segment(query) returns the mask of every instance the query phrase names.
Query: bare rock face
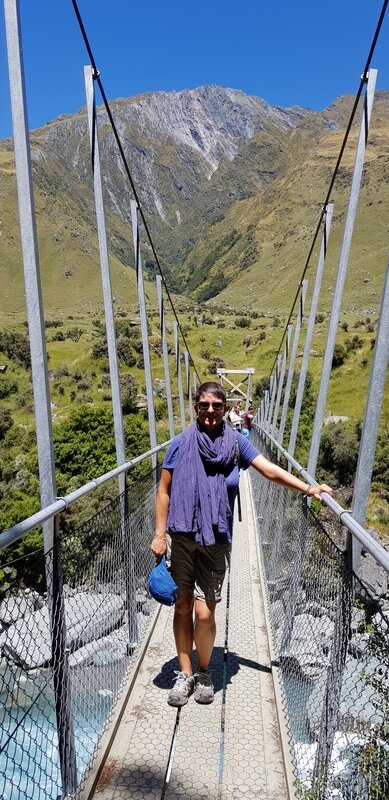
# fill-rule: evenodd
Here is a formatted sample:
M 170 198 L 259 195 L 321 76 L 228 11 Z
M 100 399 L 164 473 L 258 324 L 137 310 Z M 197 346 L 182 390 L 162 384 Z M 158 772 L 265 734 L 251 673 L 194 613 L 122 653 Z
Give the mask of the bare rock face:
M 295 106 L 291 108 L 273 107 L 260 98 L 249 96 L 238 90 L 211 85 L 178 92 L 155 92 L 137 97 L 110 101 L 110 108 L 135 184 L 141 192 L 142 207 L 157 218 L 159 224 L 178 230 L 192 216 L 195 228 L 199 217 L 206 217 L 209 224 L 215 211 L 215 197 L 208 198 L 204 196 L 213 175 L 223 164 L 233 162 L 245 144 L 257 134 L 269 134 L 269 142 L 266 146 L 266 160 L 272 161 L 272 150 L 279 152 L 277 135 L 300 126 L 306 119 L 315 119 L 320 128 L 329 127 L 329 121 L 322 122 L 318 113 Z M 82 109 L 77 115 L 61 117 L 35 132 L 32 139 L 32 156 L 37 184 L 44 190 L 55 191 L 59 185 L 73 198 L 77 197 L 77 183 L 83 198 L 86 187 L 90 186 L 90 157 L 86 115 Z M 128 182 L 113 133 L 104 107 L 98 110 L 99 146 L 102 163 L 110 166 L 104 170 L 107 200 L 115 214 L 125 223 L 129 217 L 129 191 Z M 223 192 L 225 204 L 253 193 L 261 171 L 260 163 L 253 172 L 251 160 L 244 158 L 249 174 L 242 190 L 242 167 L 228 177 L 229 192 Z M 266 163 L 265 175 L 270 174 Z
M 158 92 L 128 101 L 122 101 L 121 112 L 131 126 L 147 131 L 155 137 L 170 140 L 177 145 L 183 145 L 197 151 L 209 165 L 211 172 L 218 166 L 220 159 L 224 156 L 231 159 L 236 155 L 239 141 L 251 139 L 256 132 L 267 130 L 272 126 L 282 129 L 297 127 L 305 117 L 311 115 L 309 110 L 296 107 L 289 109 L 273 107 L 259 98 L 249 96 L 238 90 L 211 85 L 192 90 L 186 90 L 179 92 Z

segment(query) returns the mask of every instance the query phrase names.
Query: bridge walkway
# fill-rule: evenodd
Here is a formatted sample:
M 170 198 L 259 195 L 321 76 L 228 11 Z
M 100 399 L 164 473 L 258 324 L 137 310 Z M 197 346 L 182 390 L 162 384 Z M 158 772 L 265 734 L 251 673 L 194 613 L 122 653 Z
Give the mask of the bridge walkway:
M 242 522 L 235 520 L 234 541 L 229 582 L 224 588 L 224 598 L 217 610 L 217 635 L 212 665 L 213 682 L 216 690 L 214 704 L 201 707 L 192 699 L 179 711 L 168 706 L 166 699 L 178 663 L 176 659 L 172 629 L 173 609 L 162 607 L 148 647 L 140 666 L 116 736 L 96 786 L 96 775 L 89 775 L 88 785 L 95 783 L 94 791 L 86 790 L 82 797 L 92 797 L 96 800 L 128 800 L 132 798 L 178 800 L 206 798 L 232 800 L 285 800 L 288 796 L 276 708 L 259 570 L 254 519 L 251 509 L 250 486 L 247 475 L 241 474 Z

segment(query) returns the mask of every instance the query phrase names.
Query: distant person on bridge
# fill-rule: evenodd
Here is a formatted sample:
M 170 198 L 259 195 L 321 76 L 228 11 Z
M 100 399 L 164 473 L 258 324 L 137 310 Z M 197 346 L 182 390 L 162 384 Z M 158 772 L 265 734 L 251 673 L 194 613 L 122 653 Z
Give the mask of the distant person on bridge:
M 242 411 L 241 402 L 239 399 L 235 404 L 230 410 L 227 415 L 227 420 L 231 425 L 234 430 L 241 431 L 242 427 Z
M 252 423 L 254 416 L 254 409 L 252 405 L 249 405 L 247 411 L 244 412 L 242 416 L 242 423 L 243 425 L 242 430 L 242 434 L 248 437 L 252 428 Z
M 239 468 L 247 469 L 250 465 L 269 480 L 320 500 L 321 492 L 333 493 L 328 485 L 310 486 L 261 455 L 249 440 L 231 428 L 223 419 L 226 411 L 226 392 L 219 383 L 207 382 L 198 387 L 195 399 L 196 422 L 171 442 L 163 463 L 156 504 L 156 528 L 151 548 L 156 557 L 161 556 L 167 551 L 167 562 L 171 564 L 171 573 L 179 588 L 175 609 L 173 626 L 180 671 L 176 673 L 175 683 L 168 696 L 168 704 L 178 707 L 183 706 L 193 692 L 197 703 L 205 704 L 213 702 L 214 692 L 209 667 L 216 634 L 215 619 L 216 604 L 221 600 L 221 590 L 226 570 L 229 565 L 232 537 L 233 507 L 238 488 Z M 197 672 L 193 675 L 192 658 L 193 642 L 197 651 Z

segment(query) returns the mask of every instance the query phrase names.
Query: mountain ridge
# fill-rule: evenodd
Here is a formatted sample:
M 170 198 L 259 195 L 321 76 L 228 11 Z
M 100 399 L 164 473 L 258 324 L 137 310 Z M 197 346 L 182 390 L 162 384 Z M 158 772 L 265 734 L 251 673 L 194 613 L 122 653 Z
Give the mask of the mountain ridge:
M 338 145 L 351 108 L 351 96 L 338 97 L 323 113 L 295 106 L 286 110 L 238 90 L 212 85 L 178 92 L 158 92 L 110 101 L 110 106 L 155 245 L 170 284 L 177 291 L 195 293 L 204 286 L 210 295 L 230 303 L 244 272 L 256 268 L 261 282 L 263 273 L 277 271 L 276 262 L 283 248 L 291 264 L 297 264 L 296 252 L 289 245 L 290 232 L 284 226 L 290 222 L 292 228 L 305 227 L 304 242 L 312 228 L 334 161 L 334 141 Z M 43 252 L 42 269 L 46 284 L 52 282 L 52 272 L 60 276 L 62 285 L 64 273 L 73 272 L 66 289 L 73 283 L 82 297 L 93 280 L 97 253 L 89 148 L 85 109 L 76 114 L 63 116 L 31 132 L 31 148 L 38 219 L 38 232 Z M 118 274 L 134 263 L 129 211 L 131 194 L 104 107 L 97 110 L 110 251 Z M 17 220 L 11 160 L 12 144 L 10 139 L 0 142 L 0 165 L 3 200 L 9 203 L 10 239 L 5 229 L 0 244 L 3 277 L 10 276 L 21 255 L 17 255 Z M 386 130 L 389 92 L 380 92 L 376 101 L 381 128 Z M 143 233 L 144 257 L 150 277 L 155 271 L 152 253 Z M 386 206 L 388 199 L 384 183 L 376 173 L 379 194 Z M 251 204 L 250 221 L 242 221 L 243 207 Z M 340 203 L 343 210 L 347 191 L 345 180 Z M 343 172 L 349 177 L 352 165 L 348 160 Z M 250 292 L 249 302 L 258 302 L 258 294 Z M 299 190 L 298 179 L 303 174 L 306 183 Z M 78 283 L 72 279 L 80 271 Z

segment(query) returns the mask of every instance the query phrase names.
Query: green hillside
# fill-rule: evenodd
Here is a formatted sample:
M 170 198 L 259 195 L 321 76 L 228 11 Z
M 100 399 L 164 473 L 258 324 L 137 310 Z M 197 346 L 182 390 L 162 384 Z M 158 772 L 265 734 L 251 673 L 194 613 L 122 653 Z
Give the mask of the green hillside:
M 352 98 L 341 98 L 321 115 L 307 112 L 284 128 L 269 120 L 249 138 L 236 135 L 234 156 L 226 149 L 213 169 L 200 153 L 173 141 L 171 129 L 157 137 L 150 125 L 144 138 L 136 128 L 129 153 L 140 158 L 133 166 L 139 181 L 148 173 L 145 183 L 139 183 L 144 210 L 175 304 L 200 380 L 215 379 L 217 367 L 232 369 L 255 368 L 255 386 L 270 373 L 303 269 L 343 137 Z M 55 121 L 31 136 L 40 269 L 44 302 L 53 423 L 59 434 L 80 409 L 110 421 L 111 397 L 104 334 L 104 319 L 99 258 L 84 116 L 80 114 Z M 376 99 L 337 340 L 345 359 L 332 370 L 326 414 L 348 416 L 350 432 L 362 421 L 387 252 L 389 217 L 389 93 L 381 92 Z M 4 455 L 0 476 L 4 526 L 26 514 L 38 503 L 38 492 L 31 379 L 25 355 L 28 351 L 24 287 L 13 155 L 10 141 L 0 142 L 0 204 L 3 212 L 0 245 L 0 278 L 4 289 L 0 311 L 0 362 L 7 370 L 0 375 L 0 437 Z M 108 241 L 129 456 L 138 454 L 148 443 L 143 363 L 140 337 L 129 204 L 131 198 L 107 127 L 102 128 L 102 154 Z M 352 131 L 333 193 L 335 210 L 310 366 L 314 397 L 317 392 L 358 133 L 359 120 Z M 154 276 L 156 268 L 145 232 L 141 231 L 146 287 L 153 378 L 164 379 Z M 369 520 L 381 530 L 389 529 L 388 484 L 384 465 Z M 64 494 L 92 476 L 84 470 L 72 475 L 61 465 L 59 490 Z M 167 438 L 165 401 L 156 397 L 159 441 Z M 110 455 L 92 465 L 99 471 L 115 464 L 114 447 L 110 437 Z M 309 306 L 319 241 L 307 272 Z M 166 302 L 169 346 L 173 352 L 173 313 Z M 381 437 L 387 428 L 389 392 L 384 393 Z M 177 430 L 180 422 L 177 387 L 173 379 Z M 118 101 L 118 114 L 128 115 L 129 101 Z M 297 370 L 302 356 L 304 331 L 297 356 Z M 10 334 L 17 336 L 8 348 Z M 305 458 L 303 442 L 299 454 Z

